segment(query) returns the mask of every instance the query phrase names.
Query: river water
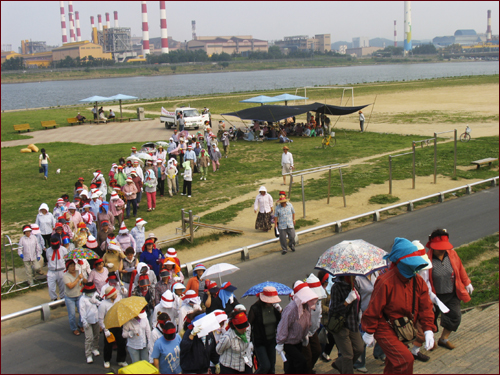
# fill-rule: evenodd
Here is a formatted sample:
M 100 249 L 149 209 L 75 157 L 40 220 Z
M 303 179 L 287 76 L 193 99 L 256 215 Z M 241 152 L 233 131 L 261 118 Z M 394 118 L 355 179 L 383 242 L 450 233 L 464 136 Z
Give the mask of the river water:
M 399 81 L 458 76 L 499 74 L 499 61 L 478 61 L 476 62 L 456 62 L 417 64 L 374 65 L 342 67 L 293 69 L 239 72 L 205 73 L 147 77 L 134 77 L 29 83 L 1 84 L 1 110 L 8 110 L 78 104 L 81 99 L 96 95 L 108 97 L 120 93 L 146 99 L 153 98 L 198 95 L 255 90 L 264 90 L 321 85 L 344 85 L 382 81 Z M 294 94 L 293 88 L 289 93 Z

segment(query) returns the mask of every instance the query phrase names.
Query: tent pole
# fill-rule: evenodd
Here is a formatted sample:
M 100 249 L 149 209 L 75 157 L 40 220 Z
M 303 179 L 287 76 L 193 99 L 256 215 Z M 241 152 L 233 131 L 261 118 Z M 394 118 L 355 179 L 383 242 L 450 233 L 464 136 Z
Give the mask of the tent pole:
M 370 122 L 371 117 L 374 107 L 376 100 L 377 96 L 376 94 L 374 101 L 371 112 L 370 113 L 370 114 L 367 125 L 365 130 L 367 130 L 368 127 Z

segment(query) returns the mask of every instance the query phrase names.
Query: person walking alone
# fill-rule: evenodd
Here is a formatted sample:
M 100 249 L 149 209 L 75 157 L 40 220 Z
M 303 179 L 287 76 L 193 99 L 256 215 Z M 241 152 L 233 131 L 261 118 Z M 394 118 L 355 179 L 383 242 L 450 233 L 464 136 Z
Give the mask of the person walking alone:
M 286 185 L 286 175 L 291 173 L 290 172 L 293 170 L 294 166 L 293 157 L 291 153 L 290 154 L 289 149 L 286 145 L 283 148 L 282 161 L 281 161 L 283 180 L 283 184 L 281 185 Z
M 360 130 L 362 132 L 364 132 L 364 124 L 365 118 L 362 112 L 363 111 L 359 111 Z
M 42 148 L 41 151 L 41 153 L 39 157 L 39 168 L 43 168 L 44 176 L 45 179 L 49 178 L 48 177 L 48 163 L 51 162 L 49 155 L 47 154 L 44 148 Z
M 295 231 L 294 227 L 296 222 L 295 219 L 295 212 L 293 206 L 285 196 L 280 196 L 280 199 L 278 201 L 279 205 L 276 207 L 275 214 L 275 225 L 278 226 L 280 242 L 282 249 L 282 255 L 287 254 L 287 249 L 286 238 L 288 235 L 289 242 L 288 246 L 290 247 L 291 251 L 295 252 Z
M 254 205 L 254 213 L 258 212 L 257 218 L 255 224 L 255 229 L 258 230 L 269 231 L 272 227 L 273 200 L 271 195 L 267 191 L 264 185 L 259 188 L 259 193 L 256 198 Z

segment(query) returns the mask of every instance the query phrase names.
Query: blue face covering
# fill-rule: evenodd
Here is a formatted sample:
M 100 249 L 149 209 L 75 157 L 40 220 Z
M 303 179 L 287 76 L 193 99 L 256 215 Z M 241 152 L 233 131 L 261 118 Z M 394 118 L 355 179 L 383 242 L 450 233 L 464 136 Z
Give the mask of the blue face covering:
M 390 253 L 384 256 L 384 260 L 388 258 L 391 262 L 395 263 L 404 256 L 409 255 L 419 250 L 412 242 L 404 238 L 396 237 L 391 251 Z M 409 279 L 415 276 L 416 273 L 427 266 L 427 262 L 423 258 L 419 256 L 413 256 L 402 259 L 398 262 L 396 266 L 400 272 L 404 277 Z

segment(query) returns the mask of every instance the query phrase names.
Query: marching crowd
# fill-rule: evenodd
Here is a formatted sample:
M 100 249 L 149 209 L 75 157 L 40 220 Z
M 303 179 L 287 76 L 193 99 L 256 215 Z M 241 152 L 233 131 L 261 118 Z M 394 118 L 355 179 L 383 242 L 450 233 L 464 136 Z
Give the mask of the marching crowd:
M 219 285 L 213 280 L 201 280 L 206 268 L 199 263 L 189 279 L 181 270 L 180 261 L 173 247 L 164 252 L 156 245 L 157 239 L 153 233 L 146 236 L 145 220 L 136 216 L 143 192 L 147 195 L 148 212 L 155 209 L 157 190 L 163 197 L 166 178 L 169 196 L 179 192 L 177 164 L 181 163 L 184 169 L 183 195 L 191 196 L 192 172 L 197 169 L 204 180 L 211 162 L 215 173 L 219 169 L 221 156 L 216 136 L 207 124 L 204 131 L 192 136 L 188 133 L 175 131 L 166 150 L 159 145 L 143 169 L 135 147 L 129 157 L 111 166 L 108 183 L 100 170 L 95 172 L 89 188 L 82 177 L 76 182 L 72 202 L 67 194 L 61 195 L 51 213 L 47 204 L 41 203 L 35 224 L 24 226 L 18 253 L 24 262 L 29 282 L 33 286 L 33 272 L 41 274 L 42 257 L 48 268 L 47 278 L 50 300 L 64 299 L 71 331 L 76 336 L 85 335 L 84 353 L 88 364 L 100 355 L 99 338 L 101 331 L 105 336 L 103 354 L 104 367 L 109 369 L 113 350 L 117 350 L 116 363 L 127 367 L 127 351 L 132 363 L 146 359 L 162 373 L 274 373 L 277 353 L 283 358 L 285 373 L 315 373 L 314 367 L 318 359 L 329 363 L 341 373 L 365 372 L 366 347 L 374 346 L 373 355 L 386 363 L 384 373 L 412 373 L 414 360 L 425 362 L 430 359 L 421 349 L 433 350 L 440 346 L 450 350 L 454 348 L 448 337 L 460 326 L 460 301 L 468 302 L 474 289 L 445 229 L 438 229 L 431 234 L 425 248 L 420 242 L 397 237 L 387 258 L 387 267 L 365 276 L 333 276 L 322 270 L 294 283 L 289 303 L 283 309 L 277 289 L 269 285 L 257 293 L 256 300 L 248 309 L 238 301 L 234 294 L 236 287 L 229 282 Z M 254 228 L 268 232 L 274 223 L 279 229 L 283 255 L 287 253 L 286 236 L 291 250 L 295 251 L 294 212 L 283 191 L 276 206 L 264 187 L 260 187 L 254 206 L 255 212 L 259 211 Z M 130 320 L 118 327 L 106 327 L 104 321 L 111 307 L 132 296 L 144 298 L 145 306 Z M 284 183 L 286 170 L 293 168 L 293 158 L 285 145 L 282 160 Z M 220 132 L 226 158 L 231 134 L 222 126 Z M 131 206 L 136 225 L 129 231 L 123 220 L 129 218 Z M 434 343 L 434 333 L 438 331 L 437 319 L 441 313 L 442 336 Z M 98 257 L 72 256 L 85 251 L 96 253 Z M 336 345 L 339 355 L 333 362 L 329 356 Z M 209 316 L 218 326 L 206 326 Z

